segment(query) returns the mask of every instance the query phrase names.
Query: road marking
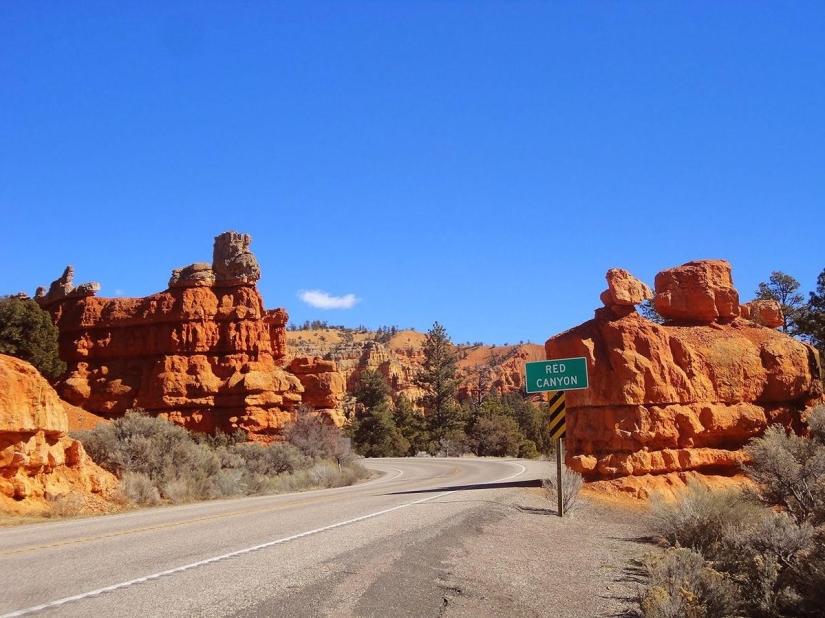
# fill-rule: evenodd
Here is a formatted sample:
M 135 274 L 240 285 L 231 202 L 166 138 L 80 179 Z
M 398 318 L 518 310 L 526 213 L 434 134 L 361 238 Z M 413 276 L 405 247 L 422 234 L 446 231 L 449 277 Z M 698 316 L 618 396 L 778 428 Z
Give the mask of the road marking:
M 60 547 L 93 541 L 147 532 L 229 517 L 250 515 L 300 506 L 316 502 L 337 498 L 339 494 L 328 494 L 321 496 L 313 496 L 303 500 L 291 502 L 284 504 L 273 504 L 252 509 L 242 509 L 218 514 L 185 519 L 177 521 L 123 530 L 106 534 L 93 535 L 74 538 L 52 543 L 17 548 L 12 550 L 0 551 L 0 557 Z M 383 476 L 363 484 L 347 486 L 356 489 L 352 494 L 358 495 L 372 491 L 372 485 L 378 481 L 392 481 L 403 475 L 403 471 L 396 468 L 389 468 L 399 474 L 388 479 Z M 285 496 L 290 494 L 276 494 Z M 459 470 L 454 469 L 453 474 Z
M 519 476 L 525 472 L 526 472 L 526 467 L 521 464 L 520 464 L 513 462 L 506 462 L 508 463 L 517 466 L 522 469 L 520 471 L 510 476 L 505 478 L 498 481 L 496 482 L 501 482 L 509 480 L 518 476 Z
M 369 519 L 405 508 L 447 496 L 458 492 L 460 490 L 453 490 L 404 504 L 326 526 L 239 550 L 152 574 L 65 598 L 1 615 L 0 618 L 14 618 L 61 606 L 67 603 L 97 596 L 101 594 L 118 590 L 173 574 L 180 573 L 210 564 L 316 534 L 333 529 Z

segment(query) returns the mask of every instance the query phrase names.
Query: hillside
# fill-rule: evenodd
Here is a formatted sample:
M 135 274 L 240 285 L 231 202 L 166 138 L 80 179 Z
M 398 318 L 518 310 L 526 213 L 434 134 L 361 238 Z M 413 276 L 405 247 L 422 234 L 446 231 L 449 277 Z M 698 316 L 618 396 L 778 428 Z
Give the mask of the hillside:
M 335 361 L 347 384 L 347 391 L 354 388 L 361 372 L 368 369 L 381 371 L 396 394 L 403 394 L 413 401 L 423 394 L 413 381 L 424 359 L 422 348 L 426 334 L 411 330 L 401 330 L 394 333 L 330 328 L 287 331 L 287 357 L 316 356 Z M 459 399 L 475 398 L 488 393 L 492 387 L 503 393 L 522 391 L 524 384 L 524 362 L 545 359 L 543 346 L 531 343 L 502 346 L 464 343 L 456 345 L 460 380 Z

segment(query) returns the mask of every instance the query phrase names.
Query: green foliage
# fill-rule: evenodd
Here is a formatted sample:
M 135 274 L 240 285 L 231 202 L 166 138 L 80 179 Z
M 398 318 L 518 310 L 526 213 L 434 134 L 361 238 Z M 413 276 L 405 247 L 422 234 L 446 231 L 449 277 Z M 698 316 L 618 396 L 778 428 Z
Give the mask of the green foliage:
M 415 455 L 421 452 L 430 452 L 436 449 L 431 442 L 426 419 L 423 414 L 416 411 L 407 397 L 402 394 L 397 398 L 393 412 L 393 419 L 402 436 L 409 444 L 407 455 Z
M 795 278 L 780 271 L 775 271 L 771 273 L 768 283 L 761 281 L 755 294 L 757 300 L 775 300 L 779 302 L 784 316 L 782 331 L 789 334 L 797 334 L 797 321 L 804 302 L 804 297 L 798 292 L 800 284 Z
M 819 350 L 821 362 L 825 363 L 825 268 L 817 278 L 816 292 L 810 292 L 808 302 L 801 310 L 797 318 L 797 327 L 800 334 Z
M 356 412 L 350 428 L 354 447 L 359 454 L 369 457 L 381 457 L 404 456 L 408 454 L 410 444 L 396 425 L 389 399 L 391 391 L 380 371 L 365 370 L 361 374 L 354 394 L 357 404 Z
M 422 368 L 416 379 L 416 384 L 423 389 L 425 393 L 420 401 L 426 412 L 430 437 L 435 443 L 464 427 L 461 409 L 455 397 L 458 384 L 456 377 L 457 367 L 457 355 L 444 326 L 436 322 L 428 332 L 422 347 L 424 356 Z
M 364 409 L 369 410 L 376 407 L 384 402 L 391 395 L 391 389 L 387 384 L 382 373 L 376 370 L 366 370 L 360 373 L 358 384 L 353 392 L 356 402 L 362 405 Z
M 519 447 L 523 439 L 517 423 L 510 415 L 492 413 L 488 415 L 483 415 L 478 418 L 471 431 L 470 437 L 475 447 L 476 454 L 480 456 L 518 456 Z
M 665 320 L 656 310 L 652 300 L 644 300 L 638 307 L 639 313 L 644 317 L 649 320 L 659 324 L 663 324 Z
M 364 413 L 354 422 L 352 438 L 357 452 L 367 457 L 385 457 L 406 456 L 410 450 L 410 443 L 396 425 L 392 411 L 388 403 L 384 402 Z
M 54 324 L 50 315 L 33 300 L 14 297 L 2 297 L 0 301 L 0 353 L 14 356 L 30 363 L 48 380 L 54 381 L 65 371 L 66 365 L 58 356 L 58 329 Z

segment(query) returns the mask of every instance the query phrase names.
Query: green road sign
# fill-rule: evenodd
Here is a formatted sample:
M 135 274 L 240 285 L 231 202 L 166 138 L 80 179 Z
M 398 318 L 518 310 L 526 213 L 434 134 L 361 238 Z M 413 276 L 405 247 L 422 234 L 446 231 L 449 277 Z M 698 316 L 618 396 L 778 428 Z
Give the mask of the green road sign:
M 584 356 L 579 358 L 559 359 L 526 363 L 526 387 L 527 393 L 533 393 L 562 390 L 576 390 L 588 388 L 587 364 Z

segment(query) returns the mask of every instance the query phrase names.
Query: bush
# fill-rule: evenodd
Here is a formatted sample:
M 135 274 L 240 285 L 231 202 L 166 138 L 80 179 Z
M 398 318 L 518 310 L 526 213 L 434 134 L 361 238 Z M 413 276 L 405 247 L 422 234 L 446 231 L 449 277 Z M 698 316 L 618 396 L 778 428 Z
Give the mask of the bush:
M 807 421 L 809 429 L 810 438 L 820 444 L 825 445 L 825 405 L 820 405 L 813 408 L 813 409 L 808 416 Z
M 563 493 L 562 501 L 564 514 L 566 515 L 573 512 L 578 502 L 578 495 L 583 483 L 583 477 L 578 473 L 563 465 L 561 471 L 561 486 Z M 558 483 L 557 474 L 541 481 L 548 499 L 557 503 L 558 499 Z
M 674 503 L 655 502 L 652 509 L 652 525 L 672 546 L 689 548 L 703 563 L 701 569 L 696 557 L 678 559 L 686 562 L 650 573 L 650 588 L 641 595 L 639 602 L 645 616 L 716 616 L 713 598 L 698 596 L 694 587 L 685 583 L 685 569 L 697 577 L 709 569 L 721 575 L 736 588 L 742 615 L 757 617 L 825 617 L 825 609 L 821 597 L 825 582 L 825 526 L 822 515 L 823 491 L 822 456 L 824 447 L 816 438 L 820 412 L 811 413 L 812 439 L 789 435 L 779 426 L 770 427 L 762 437 L 752 440 L 746 449 L 753 459 L 748 469 L 758 488 L 747 493 L 737 490 L 711 491 L 691 482 Z M 690 594 L 681 600 L 683 589 Z M 696 604 L 686 602 L 695 598 Z
M 176 503 L 229 496 L 262 494 L 320 487 L 335 487 L 352 483 L 368 475 L 362 466 L 339 466 L 328 464 L 319 468 L 316 460 L 302 453 L 296 446 L 286 443 L 275 443 L 266 447 L 258 443 L 237 441 L 242 434 L 218 435 L 210 439 L 202 435 L 194 437 L 183 428 L 139 411 L 129 411 L 125 416 L 107 425 L 101 424 L 91 430 L 75 433 L 92 459 L 121 479 L 121 493 L 130 502 L 140 505 L 154 505 L 163 500 Z M 303 436 L 309 440 L 313 434 L 309 432 Z
M 782 507 L 798 522 L 813 520 L 822 521 L 825 510 L 825 446 L 817 441 L 790 434 L 780 425 L 771 425 L 761 438 L 754 439 L 745 449 L 751 460 L 751 464 L 745 468 L 749 475 L 758 484 L 758 497 L 769 505 Z M 818 429 L 819 412 L 814 418 L 814 426 Z
M 343 432 L 337 427 L 325 421 L 323 416 L 310 408 L 299 406 L 296 420 L 285 428 L 285 436 L 288 442 L 299 449 L 306 456 L 316 459 L 323 459 L 343 462 L 352 460 L 352 454 L 343 447 Z
M 738 589 L 725 575 L 709 567 L 701 555 L 687 549 L 671 549 L 662 554 L 649 554 L 644 561 L 650 586 L 641 593 L 638 601 L 643 615 L 647 618 L 725 618 L 735 615 L 738 606 Z
M 129 501 L 135 504 L 151 506 L 160 503 L 160 493 L 147 474 L 139 472 L 127 472 L 123 473 L 120 483 L 120 491 Z
M 710 490 L 697 481 L 690 480 L 687 485 L 674 502 L 669 502 L 658 496 L 654 497 L 651 508 L 651 522 L 653 529 L 671 545 L 692 549 L 710 558 L 718 552 L 729 527 L 743 526 L 761 512 L 760 507 L 744 499 L 742 491 L 738 489 Z
M 246 469 L 249 473 L 270 476 L 286 473 L 292 473 L 298 470 L 310 467 L 313 463 L 310 458 L 302 454 L 298 448 L 289 443 L 274 443 L 266 447 L 258 443 L 252 442 L 233 445 L 227 452 L 238 457 L 228 467 Z
M 10 355 L 31 363 L 47 380 L 54 381 L 65 371 L 66 365 L 58 356 L 58 330 L 48 312 L 40 308 L 34 300 L 15 297 L 1 297 L 0 302 L 0 353 Z

